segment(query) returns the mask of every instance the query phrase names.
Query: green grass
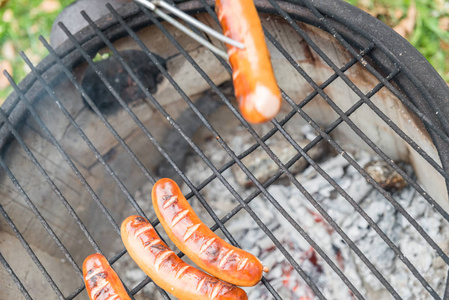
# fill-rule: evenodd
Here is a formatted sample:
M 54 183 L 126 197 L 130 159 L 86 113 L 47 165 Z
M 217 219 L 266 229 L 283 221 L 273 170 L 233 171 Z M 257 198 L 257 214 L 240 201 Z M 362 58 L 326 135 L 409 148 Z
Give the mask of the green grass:
M 10 0 L 3 4 L 0 10 L 0 61 L 7 60 L 12 66 L 12 75 L 17 82 L 20 82 L 30 70 L 28 68 L 22 60 L 19 54 L 20 51 L 24 51 L 34 63 L 38 63 L 44 57 L 47 55 L 47 51 L 38 40 L 38 36 L 42 35 L 48 39 L 53 21 L 62 9 L 74 0 L 64 0 L 58 1 L 60 4 L 56 10 L 49 12 L 44 11 L 41 5 L 45 0 Z M 12 88 L 0 89 L 0 104 L 12 90 Z M 5 57 L 6 54 L 13 57 Z
M 417 12 L 414 29 L 407 39 L 428 60 L 444 79 L 449 84 L 449 31 L 444 26 L 440 25 L 440 22 L 449 20 L 449 2 L 446 0 L 381 0 L 374 1 L 370 0 L 345 0 L 351 4 L 362 8 L 375 16 L 388 25 L 392 27 L 396 26 L 402 19 L 407 17 L 407 13 L 410 5 L 415 4 Z

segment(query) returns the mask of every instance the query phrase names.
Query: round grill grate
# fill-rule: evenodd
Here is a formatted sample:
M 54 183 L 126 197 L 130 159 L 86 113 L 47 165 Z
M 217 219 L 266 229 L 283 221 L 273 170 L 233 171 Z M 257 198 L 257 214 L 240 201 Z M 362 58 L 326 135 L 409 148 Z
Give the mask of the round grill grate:
M 257 287 L 247 289 L 250 298 L 279 299 L 353 299 L 448 299 L 447 266 L 449 262 L 447 243 L 449 156 L 448 87 L 421 55 L 388 27 L 357 9 L 339 1 L 286 1 L 263 0 L 255 2 L 261 17 L 284 102 L 280 115 L 268 124 L 253 127 L 245 121 L 235 107 L 228 63 L 157 18 L 142 6 L 130 3 L 116 9 L 107 4 L 110 14 L 93 23 L 88 13 L 81 12 L 87 26 L 75 34 L 59 23 L 68 40 L 56 49 L 40 38 L 50 54 L 36 67 L 22 54 L 32 71 L 18 86 L 7 73 L 14 90 L 0 110 L 1 175 L 1 224 L 0 259 L 4 267 L 0 274 L 2 282 L 15 284 L 1 292 L 5 298 L 19 297 L 16 286 L 25 299 L 82 299 L 84 288 L 80 266 L 87 255 L 94 252 L 104 253 L 124 282 L 134 299 L 149 296 L 170 300 L 169 295 L 151 283 L 130 261 L 120 240 L 119 222 L 132 213 L 147 217 L 166 240 L 150 204 L 149 188 L 161 177 L 171 177 L 181 183 L 186 196 L 208 225 L 232 244 L 257 253 L 272 269 Z M 177 2 L 179 8 L 220 31 L 211 0 Z M 395 175 L 382 181 L 376 177 L 380 167 Z M 411 282 L 402 287 L 401 275 Z M 217 47 L 224 46 L 210 38 Z

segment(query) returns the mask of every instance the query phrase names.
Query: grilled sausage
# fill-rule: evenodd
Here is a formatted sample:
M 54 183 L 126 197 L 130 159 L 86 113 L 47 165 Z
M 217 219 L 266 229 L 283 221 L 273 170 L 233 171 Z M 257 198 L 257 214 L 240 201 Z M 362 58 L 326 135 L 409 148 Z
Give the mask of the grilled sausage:
M 118 276 L 109 264 L 105 257 L 98 253 L 90 255 L 86 258 L 83 264 L 83 274 L 86 290 L 91 300 L 131 300 Z
M 155 183 L 152 192 L 152 196 L 153 206 L 161 223 L 171 240 L 175 243 L 178 248 L 200 267 L 207 272 L 227 282 L 241 286 L 252 286 L 258 283 L 261 279 L 264 268 L 259 260 L 251 254 L 241 249 L 235 247 L 227 243 L 220 238 L 205 225 L 201 221 L 195 213 L 183 195 L 175 182 L 170 179 L 164 178 Z
M 266 45 L 263 31 L 260 20 L 252 0 L 216 0 L 216 11 L 222 27 L 224 35 L 244 44 L 245 48 L 241 49 L 227 44 L 227 49 L 231 66 L 233 71 L 233 80 L 236 96 L 242 114 L 247 121 L 253 123 L 261 123 L 271 120 L 279 111 L 281 104 L 281 94 L 276 82 L 271 64 L 269 52 Z
M 152 226 L 147 220 L 139 216 L 131 216 L 123 221 L 121 228 L 121 234 L 123 242 L 129 254 L 132 258 L 147 275 L 159 286 L 176 297 L 183 300 L 247 300 L 247 295 L 243 290 L 235 286 L 221 281 L 191 266 L 184 262 L 161 240 Z

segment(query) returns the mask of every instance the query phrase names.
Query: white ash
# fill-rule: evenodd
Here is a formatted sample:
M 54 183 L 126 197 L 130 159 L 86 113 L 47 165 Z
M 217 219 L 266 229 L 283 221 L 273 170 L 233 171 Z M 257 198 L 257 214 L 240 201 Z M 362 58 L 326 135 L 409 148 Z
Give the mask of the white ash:
M 248 169 L 260 183 L 268 180 L 272 174 L 276 173 L 279 169 L 279 167 L 265 152 L 260 146 L 249 157 L 244 159 L 243 161 Z M 296 149 L 285 139 L 280 139 L 275 143 L 267 143 L 270 145 L 270 149 L 275 153 L 282 163 L 286 163 L 298 153 Z M 233 174 L 238 183 L 244 187 L 254 185 L 253 181 L 245 174 L 239 166 L 235 165 L 232 168 Z M 314 147 L 308 151 L 308 155 L 314 160 L 319 160 L 328 153 L 327 147 L 317 146 L 319 147 Z M 295 174 L 304 170 L 309 164 L 304 158 L 301 158 L 288 169 Z M 310 140 L 304 139 L 298 142 L 299 146 L 304 147 L 311 142 Z
M 392 205 L 365 180 L 341 155 L 329 158 L 319 165 L 345 191 L 350 195 L 397 246 L 435 290 L 441 295 L 443 290 L 447 273 L 447 266 L 414 228 L 394 209 Z M 340 194 L 310 166 L 295 177 L 342 229 L 396 290 L 403 299 L 433 299 L 409 270 L 382 239 Z M 343 272 L 360 293 L 367 299 L 394 299 L 387 290 L 335 231 L 320 215 L 301 192 L 288 180 L 283 179 L 270 186 L 267 190 Z M 282 215 L 278 213 L 271 203 L 263 196 L 259 196 L 249 204 L 253 210 L 311 279 L 327 299 L 355 299 L 348 288 L 331 268 L 309 245 Z M 271 271 L 264 276 L 283 299 L 318 299 L 314 293 L 269 238 L 246 212 L 242 211 L 224 225 L 238 242 L 240 247 L 253 253 L 269 267 Z M 393 196 L 439 245 L 447 245 L 449 231 L 442 216 L 431 208 L 428 202 L 411 187 L 406 187 L 402 191 L 394 192 Z M 220 217 L 231 211 L 238 203 L 217 178 L 200 192 Z M 186 168 L 186 175 L 197 184 L 209 176 L 210 172 L 202 167 L 198 157 L 194 156 L 188 158 Z M 239 185 L 239 179 L 234 176 L 239 173 L 234 170 L 224 172 L 223 176 L 244 199 L 258 188 Z M 250 299 L 274 299 L 261 282 L 255 287 L 245 288 Z M 204 152 L 217 166 L 224 163 L 231 158 L 222 151 L 205 146 Z M 251 145 L 252 140 L 237 134 L 230 143 L 237 155 Z M 360 151 L 354 154 L 354 158 L 361 167 L 376 159 L 365 152 Z M 202 211 L 199 217 L 210 219 L 197 201 L 191 200 L 195 210 Z M 278 169 L 266 168 L 268 173 L 262 176 L 273 175 Z M 302 132 L 311 141 L 315 136 L 310 132 Z M 406 170 L 411 175 L 411 167 Z M 447 246 L 441 246 L 445 252 Z

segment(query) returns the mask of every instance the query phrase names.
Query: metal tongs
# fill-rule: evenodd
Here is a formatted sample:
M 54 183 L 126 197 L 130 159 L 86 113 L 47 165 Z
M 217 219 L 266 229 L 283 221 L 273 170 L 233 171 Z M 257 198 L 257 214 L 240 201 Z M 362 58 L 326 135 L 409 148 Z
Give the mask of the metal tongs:
M 135 0 L 135 2 L 139 3 L 151 10 L 157 15 L 182 31 L 186 34 L 206 47 L 213 52 L 225 59 L 229 59 L 227 53 L 212 44 L 204 38 L 182 24 L 160 9 L 162 8 L 195 27 L 209 34 L 219 40 L 227 44 L 231 45 L 240 49 L 244 49 L 244 44 L 229 38 L 209 27 L 202 23 L 175 7 L 162 0 Z

